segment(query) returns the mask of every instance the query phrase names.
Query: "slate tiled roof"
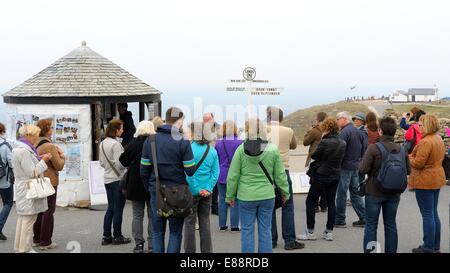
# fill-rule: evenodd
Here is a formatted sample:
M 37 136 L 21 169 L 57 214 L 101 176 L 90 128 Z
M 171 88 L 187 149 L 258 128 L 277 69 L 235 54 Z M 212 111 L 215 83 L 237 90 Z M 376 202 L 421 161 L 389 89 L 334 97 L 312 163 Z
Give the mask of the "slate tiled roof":
M 141 96 L 157 94 L 161 93 L 114 63 L 87 47 L 84 41 L 82 45 L 58 60 L 31 78 L 3 95 L 5 97 L 52 97 L 56 98 L 67 97 L 99 97 L 122 96 Z

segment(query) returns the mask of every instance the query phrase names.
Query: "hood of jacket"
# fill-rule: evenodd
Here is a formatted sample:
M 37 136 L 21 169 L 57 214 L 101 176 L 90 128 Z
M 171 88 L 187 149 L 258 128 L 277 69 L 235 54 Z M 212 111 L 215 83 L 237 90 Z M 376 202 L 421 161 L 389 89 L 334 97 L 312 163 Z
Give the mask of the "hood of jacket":
M 269 142 L 259 138 L 254 140 L 250 140 L 248 139 L 244 141 L 243 146 L 244 150 L 244 154 L 248 159 L 249 160 L 255 163 L 257 163 L 263 160 L 267 155 L 268 154 L 264 152 L 274 148 Z

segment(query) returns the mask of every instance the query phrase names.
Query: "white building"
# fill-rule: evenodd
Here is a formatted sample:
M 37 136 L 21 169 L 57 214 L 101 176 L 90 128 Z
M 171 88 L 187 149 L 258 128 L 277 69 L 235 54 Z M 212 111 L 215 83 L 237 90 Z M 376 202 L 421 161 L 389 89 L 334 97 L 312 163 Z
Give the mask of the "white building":
M 390 101 L 393 102 L 408 102 L 408 92 L 403 91 L 399 90 L 395 91 L 394 91 L 392 95 L 389 98 Z
M 403 91 L 399 90 L 394 91 L 389 97 L 390 102 L 430 102 L 438 100 L 438 89 L 436 88 L 413 88 L 408 90 L 408 92 Z
M 411 102 L 430 102 L 438 100 L 438 89 L 436 88 L 413 88 L 408 90 L 408 101 Z

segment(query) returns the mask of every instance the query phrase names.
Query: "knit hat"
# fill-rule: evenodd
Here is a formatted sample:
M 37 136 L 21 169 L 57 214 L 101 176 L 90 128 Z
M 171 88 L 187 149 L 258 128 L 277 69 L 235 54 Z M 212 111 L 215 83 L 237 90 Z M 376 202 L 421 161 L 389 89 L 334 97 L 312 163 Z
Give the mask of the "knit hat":
M 365 114 L 360 112 L 359 112 L 353 116 L 352 120 L 355 121 L 355 119 L 358 119 L 364 121 L 362 122 L 366 122 Z

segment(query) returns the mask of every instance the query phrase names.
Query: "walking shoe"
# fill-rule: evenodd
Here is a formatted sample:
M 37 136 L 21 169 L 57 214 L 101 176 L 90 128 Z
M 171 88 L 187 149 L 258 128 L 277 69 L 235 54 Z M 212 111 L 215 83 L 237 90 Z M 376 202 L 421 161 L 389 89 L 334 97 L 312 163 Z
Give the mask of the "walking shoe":
M 412 253 L 427 253 L 420 245 L 419 247 L 412 249 Z
M 295 241 L 291 243 L 285 245 L 284 249 L 287 250 L 292 250 L 301 249 L 305 248 L 305 244 Z
M 39 246 L 39 249 L 42 250 L 49 250 L 55 248 L 56 248 L 57 244 L 56 246 L 56 243 L 51 243 L 50 245 L 44 246 Z
M 447 180 L 449 181 L 445 184 L 448 186 L 450 186 L 450 180 Z
M 32 247 L 36 247 L 40 246 L 40 243 L 37 243 L 33 242 L 32 245 Z
M 345 222 L 341 222 L 343 223 L 335 223 L 334 226 L 336 228 L 347 228 L 347 226 Z
M 7 238 L 1 231 L 0 234 L 0 240 L 2 241 L 6 241 L 7 239 Z
M 365 226 L 365 221 L 361 220 L 359 220 L 352 223 L 353 228 L 354 227 L 359 227 L 364 228 Z
M 223 232 L 227 231 L 228 230 L 228 226 L 223 226 L 225 227 L 220 227 L 220 231 Z
M 195 225 L 195 229 L 198 230 L 199 230 L 199 224 L 197 222 Z
M 241 231 L 239 227 L 232 227 L 231 230 L 232 233 L 236 233 Z
M 144 244 L 138 244 L 134 247 L 133 252 L 134 253 L 144 253 Z
M 333 241 L 333 234 L 330 232 L 325 231 L 321 234 L 321 238 L 326 240 L 327 241 Z
M 102 241 L 101 245 L 102 243 L 102 246 L 104 246 L 112 244 L 112 238 L 110 237 L 103 237 Z
M 315 210 L 316 213 L 320 213 L 320 207 L 316 207 Z
M 129 238 L 123 237 L 125 236 L 119 236 L 121 237 L 114 238 L 112 241 L 112 245 L 116 245 L 127 244 L 131 242 L 131 239 Z
M 302 241 L 306 241 L 310 240 L 313 241 L 317 240 L 317 238 L 315 234 L 310 232 L 306 230 L 304 234 L 298 235 L 297 234 L 297 239 Z
M 327 208 L 322 208 L 321 211 L 322 213 L 326 213 L 328 211 Z

